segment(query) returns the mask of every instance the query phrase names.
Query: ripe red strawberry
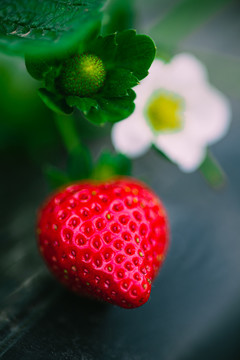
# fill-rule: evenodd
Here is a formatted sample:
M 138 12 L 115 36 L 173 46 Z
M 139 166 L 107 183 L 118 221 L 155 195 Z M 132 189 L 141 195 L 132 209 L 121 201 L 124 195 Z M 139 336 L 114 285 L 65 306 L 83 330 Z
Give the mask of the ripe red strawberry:
M 152 281 L 155 277 L 164 259 L 168 244 L 168 233 L 166 213 L 163 206 L 155 194 L 142 183 L 131 178 L 122 177 L 103 183 L 90 180 L 68 186 L 50 197 L 40 211 L 37 231 L 40 250 L 48 266 L 58 279 L 73 291 L 98 298 L 125 308 L 132 308 L 140 306 L 149 299 Z

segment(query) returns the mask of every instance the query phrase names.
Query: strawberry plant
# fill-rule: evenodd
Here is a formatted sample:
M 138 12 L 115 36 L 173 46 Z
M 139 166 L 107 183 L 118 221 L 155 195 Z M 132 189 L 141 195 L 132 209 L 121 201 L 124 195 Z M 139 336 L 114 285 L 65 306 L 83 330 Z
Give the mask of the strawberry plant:
M 28 2 L 24 0 L 10 2 L 5 0 L 0 5 L 2 22 L 0 36 L 0 48 L 5 52 L 24 56 L 26 68 L 30 75 L 41 83 L 38 93 L 41 99 L 54 114 L 55 124 L 62 137 L 68 153 L 68 163 L 65 171 L 52 166 L 46 166 L 45 173 L 50 185 L 55 191 L 39 210 L 37 230 L 39 248 L 48 266 L 58 279 L 71 289 L 83 295 L 89 295 L 126 308 L 137 307 L 149 300 L 151 285 L 164 259 L 168 243 L 168 233 L 166 213 L 159 199 L 147 186 L 127 176 L 131 175 L 131 162 L 126 156 L 104 151 L 94 164 L 89 150 L 78 132 L 74 115 L 76 110 L 89 121 L 98 126 L 108 122 L 112 123 L 127 118 L 134 110 L 135 91 L 131 88 L 136 87 L 147 74 L 155 55 L 155 45 L 149 36 L 137 34 L 135 30 L 129 29 L 103 34 L 101 25 L 105 0 L 92 0 L 85 3 L 64 1 L 59 4 L 48 0 Z M 60 197 L 66 198 L 66 202 L 57 203 Z
M 147 302 L 150 296 L 152 282 L 156 277 L 165 257 L 169 240 L 169 231 L 166 212 L 160 199 L 148 186 L 133 177 L 131 157 L 141 155 L 151 147 L 160 155 L 178 165 L 184 171 L 194 171 L 198 166 L 211 185 L 220 186 L 224 183 L 224 175 L 206 147 L 224 135 L 228 127 L 230 116 L 230 109 L 227 99 L 207 83 L 205 67 L 193 57 L 185 54 L 173 57 L 174 49 L 169 50 L 165 47 L 158 49 L 158 60 L 154 60 L 156 53 L 155 43 L 150 37 L 133 29 L 130 13 L 125 3 L 108 5 L 106 0 L 72 1 L 28 0 L 2 0 L 0 6 L 0 50 L 4 53 L 24 58 L 25 70 L 34 81 L 41 103 L 63 141 L 67 155 L 65 169 L 50 165 L 45 166 L 44 172 L 53 193 L 44 201 L 38 213 L 37 236 L 39 249 L 48 267 L 63 284 L 81 295 L 87 295 L 126 308 L 138 307 Z M 117 153 L 103 149 L 95 162 L 81 128 L 82 123 L 92 126 L 98 134 L 104 128 L 108 134 L 112 131 L 112 140 Z M 197 84 L 201 85 L 201 99 L 193 96 L 192 89 Z M 209 106 L 195 106 L 203 97 Z M 38 114 L 32 114 L 32 121 L 39 121 Z M 201 108 L 201 117 L 196 113 Z M 187 88 L 183 80 L 187 80 Z

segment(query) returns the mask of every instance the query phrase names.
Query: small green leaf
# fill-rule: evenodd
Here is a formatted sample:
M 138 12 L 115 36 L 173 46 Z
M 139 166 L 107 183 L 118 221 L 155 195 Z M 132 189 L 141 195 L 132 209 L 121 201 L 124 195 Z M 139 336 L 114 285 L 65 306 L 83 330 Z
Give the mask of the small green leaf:
M 156 51 L 156 48 L 151 38 L 145 35 L 136 35 L 136 30 L 127 30 L 116 34 L 116 40 L 118 45 L 116 57 L 115 61 L 117 66 L 128 69 L 140 80 L 148 75 L 148 70 L 152 63 L 154 59 Z
M 139 83 L 137 78 L 128 70 L 126 69 L 119 68 L 111 70 L 108 71 L 106 81 L 101 93 L 104 98 L 104 95 L 110 98 L 115 97 L 121 96 L 125 96 L 128 94 L 128 90 L 135 86 Z
M 38 93 L 43 102 L 53 111 L 61 115 L 70 114 L 73 112 L 72 108 L 68 106 L 65 100 L 62 96 L 54 94 L 50 92 L 43 88 L 38 90 Z
M 30 56 L 25 56 L 25 63 L 27 70 L 32 77 L 37 80 L 41 80 L 43 79 L 45 74 L 50 70 L 51 65 L 47 59 L 48 58 L 41 58 Z
M 133 97 L 132 93 L 136 94 L 131 89 L 131 96 L 127 96 L 123 97 L 106 99 L 104 98 L 98 98 L 99 108 L 98 110 L 92 108 L 86 116 L 88 120 L 96 124 L 103 124 L 108 121 L 109 122 L 116 122 L 126 118 L 134 112 L 135 105 L 132 98 Z
M 116 34 L 109 34 L 111 35 L 103 36 L 99 36 L 90 46 L 87 50 L 89 53 L 93 53 L 97 56 L 105 63 L 107 69 L 109 63 L 111 67 L 116 53 L 117 47 L 116 38 Z
M 70 152 L 68 160 L 67 173 L 69 177 L 72 181 L 75 181 L 87 178 L 90 176 L 92 169 L 92 160 L 90 152 L 87 147 L 80 145 L 79 146 L 75 148 Z
M 47 179 L 47 181 L 51 189 L 55 189 L 64 185 L 70 182 L 70 180 L 69 178 L 64 172 L 57 168 L 51 165 L 47 165 L 44 169 L 44 173 Z
M 68 96 L 66 99 L 67 104 L 72 107 L 76 107 L 81 111 L 84 113 L 86 113 L 92 108 L 98 108 L 98 103 L 95 99 L 89 98 L 82 98 L 78 96 Z
M 49 71 L 46 73 L 44 75 L 43 83 L 47 90 L 51 93 L 55 93 L 56 91 L 55 81 L 56 79 L 59 75 L 60 69 L 60 65 L 59 67 L 56 63 L 56 66 L 53 66 L 49 67 Z M 59 96 L 61 95 L 59 94 L 58 94 Z
M 95 30 L 97 25 L 102 17 L 101 9 L 107 0 L 72 1 L 68 0 L 55 1 L 49 0 L 1 0 L 0 5 L 0 49 L 7 52 L 21 54 L 29 53 L 42 54 L 48 54 L 64 53 L 70 48 L 75 46 L 77 42 L 83 42 L 88 35 Z
M 127 96 L 129 100 L 134 101 L 136 98 L 136 94 L 133 89 L 129 89 L 128 91 L 128 95 Z
M 209 185 L 216 189 L 222 188 L 225 185 L 226 181 L 226 177 L 223 170 L 220 165 L 214 157 L 210 152 L 209 149 L 203 162 L 200 166 L 199 169 L 202 174 Z
M 115 176 L 121 175 L 130 176 L 131 174 L 132 165 L 131 160 L 124 155 L 122 154 L 112 154 L 111 152 L 107 151 L 103 151 L 100 155 L 98 159 L 93 172 L 91 178 L 103 181 Z

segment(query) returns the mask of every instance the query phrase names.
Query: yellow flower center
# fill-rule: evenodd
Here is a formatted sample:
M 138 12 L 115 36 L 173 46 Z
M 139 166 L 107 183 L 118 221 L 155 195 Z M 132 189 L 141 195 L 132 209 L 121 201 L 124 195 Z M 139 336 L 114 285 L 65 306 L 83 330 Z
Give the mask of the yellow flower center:
M 184 102 L 182 98 L 172 93 L 167 93 L 163 92 L 154 95 L 151 99 L 147 106 L 146 113 L 149 123 L 152 129 L 156 132 L 161 132 L 176 131 L 181 129 L 183 125 L 183 114 Z

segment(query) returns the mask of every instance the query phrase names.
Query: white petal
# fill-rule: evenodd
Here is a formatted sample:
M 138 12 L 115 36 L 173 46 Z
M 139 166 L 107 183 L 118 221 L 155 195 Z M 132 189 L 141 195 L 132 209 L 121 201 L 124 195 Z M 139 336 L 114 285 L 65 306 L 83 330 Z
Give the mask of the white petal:
M 194 142 L 194 140 L 186 138 L 185 131 L 173 134 L 159 135 L 155 141 L 155 145 L 162 151 L 175 163 L 179 166 L 181 170 L 187 172 L 191 172 L 197 169 L 204 159 L 205 155 L 205 151 L 204 147 Z
M 149 75 L 140 82 L 140 84 L 133 88 L 136 93 L 136 97 L 135 104 L 138 111 L 142 111 L 143 112 L 147 103 L 154 92 L 162 88 L 162 76 L 165 72 L 165 65 L 159 60 L 154 60 L 154 61 L 149 71 Z
M 117 151 L 122 153 L 132 158 L 137 157 L 142 155 L 150 148 L 152 141 L 153 136 L 142 114 L 135 111 L 130 117 L 122 121 L 115 124 L 112 129 L 112 140 L 113 144 Z
M 195 84 L 201 82 L 206 82 L 208 77 L 206 68 L 197 58 L 190 54 L 186 53 L 182 53 L 175 56 L 171 63 L 171 70 L 172 74 L 179 83 L 179 81 L 183 84 L 190 84 L 188 83 Z
M 151 88 L 151 91 L 147 90 L 148 93 L 153 92 L 157 90 L 163 90 L 176 93 L 184 98 L 192 95 L 194 89 L 192 88 L 207 82 L 207 71 L 204 65 L 192 55 L 186 53 L 182 53 L 174 57 L 170 63 L 164 63 L 159 60 L 154 60 L 154 61 L 149 71 L 149 75 L 140 83 L 148 89 Z M 136 91 L 138 95 L 137 86 Z
M 188 99 L 187 108 L 185 113 L 186 129 L 190 137 L 196 138 L 196 141 L 205 145 L 216 141 L 223 137 L 227 132 L 230 124 L 231 114 L 231 109 L 230 104 L 227 98 L 219 91 L 211 86 L 206 84 L 204 88 L 196 90 L 196 98 L 193 102 L 193 99 Z
M 172 68 L 172 64 L 170 63 L 163 63 L 162 61 L 158 60 L 154 60 L 154 61 L 149 71 L 149 75 L 146 79 L 146 83 L 148 81 L 150 86 L 150 82 L 151 84 L 152 92 L 156 91 L 157 90 L 163 90 L 176 92 L 176 87 L 175 89 L 176 81 L 175 74 L 173 73 Z
M 174 93 L 185 98 L 193 95 L 193 88 L 201 84 L 206 83 L 207 75 L 206 68 L 192 55 L 183 53 L 176 56 L 174 58 L 170 63 L 163 63 L 162 61 L 157 59 L 153 61 L 149 71 L 149 75 L 141 81 L 140 85 L 136 86 L 134 89 L 137 95 L 135 103 L 139 110 L 143 111 L 148 100 L 155 91 L 165 91 Z

